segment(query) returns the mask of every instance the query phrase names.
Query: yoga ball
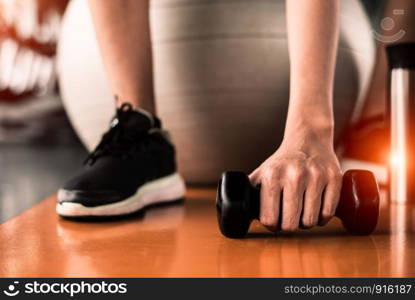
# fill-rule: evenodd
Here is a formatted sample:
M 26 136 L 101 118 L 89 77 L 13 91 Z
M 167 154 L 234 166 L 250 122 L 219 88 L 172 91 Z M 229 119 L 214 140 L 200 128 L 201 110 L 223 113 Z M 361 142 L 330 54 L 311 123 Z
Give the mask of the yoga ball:
M 225 170 L 234 169 L 250 172 L 275 151 L 282 140 L 289 96 L 289 67 L 284 0 L 265 0 L 213 1 L 191 0 L 152 0 L 150 10 L 154 63 L 154 77 L 157 111 L 165 127 L 170 133 L 178 151 L 178 162 L 180 171 L 189 183 L 212 183 L 217 181 L 221 172 Z M 105 75 L 87 2 L 83 0 L 72 0 L 64 17 L 58 51 L 58 72 L 64 107 L 78 135 L 89 150 L 93 149 L 108 126 L 110 119 L 114 114 L 114 99 Z M 342 0 L 341 5 L 341 29 L 336 70 L 334 104 L 336 139 L 340 136 L 343 129 L 359 111 L 362 99 L 368 86 L 374 62 L 375 51 L 369 23 L 362 6 L 358 0 Z

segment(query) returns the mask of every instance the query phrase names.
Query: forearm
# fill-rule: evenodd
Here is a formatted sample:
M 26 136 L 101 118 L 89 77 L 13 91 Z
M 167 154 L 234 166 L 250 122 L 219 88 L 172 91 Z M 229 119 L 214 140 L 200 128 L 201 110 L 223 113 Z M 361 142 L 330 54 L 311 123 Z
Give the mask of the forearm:
M 320 131 L 326 136 L 332 137 L 334 124 L 332 103 L 333 99 L 333 85 L 338 38 L 339 16 L 339 5 L 338 0 L 287 0 L 287 22 L 289 43 L 290 65 L 290 101 L 286 127 L 286 136 L 305 128 Z

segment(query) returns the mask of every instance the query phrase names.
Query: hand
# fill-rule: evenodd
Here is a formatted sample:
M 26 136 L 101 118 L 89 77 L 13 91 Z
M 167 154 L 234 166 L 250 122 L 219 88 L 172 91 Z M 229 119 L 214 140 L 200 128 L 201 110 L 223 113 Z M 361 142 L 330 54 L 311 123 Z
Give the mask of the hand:
M 285 138 L 278 150 L 248 176 L 253 185 L 261 185 L 260 214 L 260 222 L 272 231 L 293 231 L 299 227 L 310 228 L 317 224 L 322 225 L 326 224 L 334 214 L 338 203 L 342 180 L 342 175 L 339 163 L 333 148 L 332 139 L 322 132 L 307 129 L 299 130 Z

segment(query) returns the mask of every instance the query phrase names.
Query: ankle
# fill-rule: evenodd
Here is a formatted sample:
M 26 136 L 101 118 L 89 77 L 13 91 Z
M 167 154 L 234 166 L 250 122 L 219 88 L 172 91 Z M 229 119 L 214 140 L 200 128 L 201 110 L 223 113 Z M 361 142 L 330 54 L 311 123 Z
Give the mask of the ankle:
M 133 109 L 138 111 L 145 112 L 153 116 L 156 116 L 156 111 L 154 101 L 153 99 L 141 100 L 139 101 L 135 99 L 131 99 L 126 97 L 120 97 L 117 95 L 115 95 L 115 103 L 117 108 L 119 108 L 125 103 L 127 103 L 131 105 Z

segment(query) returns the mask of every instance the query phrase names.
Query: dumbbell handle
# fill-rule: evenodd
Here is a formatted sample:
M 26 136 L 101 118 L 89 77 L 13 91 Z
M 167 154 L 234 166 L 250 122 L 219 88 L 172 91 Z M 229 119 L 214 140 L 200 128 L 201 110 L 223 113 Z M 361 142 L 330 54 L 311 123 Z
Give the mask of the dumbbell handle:
M 250 215 L 251 219 L 254 219 L 259 220 L 260 210 L 260 188 L 254 187 L 250 190 L 251 196 L 250 195 L 251 200 L 251 204 Z M 344 214 L 341 213 L 341 210 L 336 210 L 335 216 L 341 219 L 344 218 Z M 282 220 L 280 220 L 279 219 L 280 225 Z M 303 227 L 300 223 L 300 227 L 303 228 Z
M 350 232 L 354 234 L 364 235 L 369 234 L 375 229 L 377 223 L 379 208 L 379 193 L 377 183 L 374 176 L 371 172 L 363 170 L 349 170 L 343 176 L 343 183 L 338 206 L 335 215 L 340 218 L 345 228 Z M 232 237 L 241 237 L 248 231 L 250 220 L 259 219 L 260 205 L 260 188 L 254 187 L 250 184 L 247 176 L 241 172 L 228 172 L 224 173 L 218 187 L 217 200 L 218 221 L 222 232 L 225 236 Z
M 375 178 L 371 172 L 362 170 L 346 172 L 343 177 L 342 187 L 339 202 L 335 214 L 342 222 L 345 228 L 350 232 L 356 234 L 369 234 L 374 230 L 377 222 L 379 206 L 379 193 Z M 259 219 L 260 203 L 260 189 L 252 186 L 251 193 L 251 215 L 252 219 Z M 350 216 L 356 215 L 356 211 L 358 211 L 365 216 L 360 215 L 355 218 Z M 366 188 L 355 188 L 359 185 Z M 363 220 L 364 218 L 365 222 L 359 222 L 359 220 Z M 376 221 L 372 218 L 376 217 Z
M 251 201 L 250 214 L 251 219 L 259 220 L 260 210 L 260 187 L 252 187 L 250 190 L 250 197 Z M 342 220 L 349 217 L 349 212 L 355 208 L 352 207 L 347 207 L 348 205 L 344 203 L 347 196 L 346 196 L 344 191 L 347 190 L 347 187 L 344 187 L 341 196 L 340 196 L 338 208 L 336 209 L 335 216 Z M 361 195 L 353 194 L 352 197 L 357 198 Z M 373 201 L 374 197 L 370 197 L 367 201 Z M 349 191 L 356 192 L 352 187 Z

